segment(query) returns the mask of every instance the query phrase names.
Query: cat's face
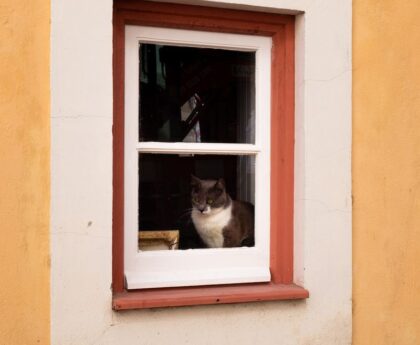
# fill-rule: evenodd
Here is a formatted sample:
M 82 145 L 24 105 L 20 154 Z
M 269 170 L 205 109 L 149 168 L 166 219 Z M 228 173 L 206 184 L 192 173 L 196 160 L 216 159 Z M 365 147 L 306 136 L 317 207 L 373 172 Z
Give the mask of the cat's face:
M 223 209 L 228 201 L 228 197 L 226 193 L 224 179 L 214 180 L 202 180 L 192 175 L 191 180 L 191 198 L 193 209 L 199 212 L 203 215 L 210 215 L 218 212 Z

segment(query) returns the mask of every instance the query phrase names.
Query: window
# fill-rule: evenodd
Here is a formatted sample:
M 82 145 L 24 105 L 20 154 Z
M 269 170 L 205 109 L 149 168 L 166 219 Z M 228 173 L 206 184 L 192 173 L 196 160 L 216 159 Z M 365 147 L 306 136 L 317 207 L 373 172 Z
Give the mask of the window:
M 293 18 L 286 16 L 157 3 L 117 1 L 114 17 L 114 201 L 113 275 L 114 309 L 145 307 L 308 297 L 306 290 L 293 285 L 293 94 Z M 174 217 L 163 200 L 173 198 L 172 203 L 179 206 L 185 195 L 186 176 L 205 171 L 221 175 L 228 180 L 236 195 L 255 203 L 255 245 L 237 248 L 154 251 L 138 251 L 138 230 L 171 230 Z M 173 184 L 166 181 L 171 178 L 178 180 L 179 189 L 167 191 Z M 171 81 L 171 77 L 184 79 L 180 90 Z M 173 170 L 173 174 L 158 174 L 159 170 Z M 166 185 L 166 192 L 157 191 L 156 186 Z M 189 70 L 196 78 L 185 78 Z M 155 188 L 154 201 L 151 197 L 150 188 Z M 221 286 L 213 284 L 228 284 L 253 283 Z M 168 63 L 178 63 L 176 69 Z
M 126 25 L 125 34 L 125 210 L 124 220 L 125 254 L 124 272 L 128 289 L 254 282 L 269 281 L 269 243 L 270 189 L 269 180 L 270 166 L 269 157 L 270 135 L 270 74 L 271 38 L 267 37 Z M 147 228 L 153 230 L 169 230 L 189 223 L 185 220 L 177 223 L 178 215 L 184 213 L 188 204 L 191 174 L 197 175 L 201 178 L 222 178 L 229 182 L 227 186 L 237 194 L 252 194 L 247 201 L 255 203 L 255 245 L 251 247 L 220 249 L 196 249 L 192 251 L 138 251 L 138 230 Z M 187 102 L 191 100 L 201 106 L 201 110 L 181 113 Z M 244 71 L 248 66 L 248 78 L 233 78 Z M 192 125 L 183 124 L 196 115 L 197 121 Z M 160 64 L 159 75 L 151 67 Z M 184 228 L 180 240 L 189 233 Z M 166 54 L 168 56 L 163 64 L 161 56 Z M 256 106 L 244 107 L 246 102 Z M 152 50 L 148 60 L 144 57 Z

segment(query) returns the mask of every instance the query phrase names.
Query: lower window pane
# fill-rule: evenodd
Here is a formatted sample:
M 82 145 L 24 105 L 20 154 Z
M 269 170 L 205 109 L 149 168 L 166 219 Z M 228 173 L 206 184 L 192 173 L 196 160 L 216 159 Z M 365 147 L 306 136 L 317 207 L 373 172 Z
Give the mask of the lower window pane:
M 139 154 L 139 206 L 138 213 L 139 235 L 139 250 L 146 250 L 210 248 L 227 247 L 253 246 L 255 182 L 255 156 L 214 155 Z

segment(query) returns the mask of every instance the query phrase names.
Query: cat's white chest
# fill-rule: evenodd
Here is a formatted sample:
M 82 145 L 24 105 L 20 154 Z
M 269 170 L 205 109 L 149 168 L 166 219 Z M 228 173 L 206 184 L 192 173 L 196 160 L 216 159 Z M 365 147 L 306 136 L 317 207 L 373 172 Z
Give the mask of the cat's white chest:
M 223 235 L 223 230 L 225 226 L 230 222 L 231 217 L 232 205 L 222 210 L 217 213 L 209 215 L 204 215 L 200 212 L 194 209 L 192 212 L 191 216 L 196 229 L 201 237 L 208 247 L 215 248 L 219 248 L 223 247 L 224 238 Z

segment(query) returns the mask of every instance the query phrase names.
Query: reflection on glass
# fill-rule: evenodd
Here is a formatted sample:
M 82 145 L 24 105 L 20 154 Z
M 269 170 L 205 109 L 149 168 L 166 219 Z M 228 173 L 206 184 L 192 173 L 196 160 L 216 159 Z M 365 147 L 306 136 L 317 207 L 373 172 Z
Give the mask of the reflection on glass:
M 186 101 L 181 107 L 181 120 L 185 125 L 187 129 L 191 128 L 182 141 L 185 142 L 201 142 L 201 138 L 199 118 L 198 113 L 201 105 L 200 101 L 200 97 L 195 93 L 191 98 Z
M 192 189 L 191 183 L 193 175 L 201 179 L 217 180 L 223 178 L 226 191 L 232 200 L 244 201 L 254 204 L 255 188 L 255 157 L 251 156 L 217 155 L 191 155 L 139 154 L 139 208 L 138 213 L 139 231 L 144 232 L 149 231 L 160 232 L 156 235 L 161 239 L 169 238 L 176 244 L 178 249 L 197 248 L 202 248 L 206 247 L 199 236 L 191 219 L 192 197 L 191 193 Z M 177 231 L 179 236 L 178 241 L 174 239 Z M 154 243 L 160 246 L 165 243 Z
M 241 143 L 254 143 L 255 111 L 255 53 L 215 49 L 196 48 L 149 44 L 140 44 L 139 51 L 140 56 L 139 141 L 186 142 Z

